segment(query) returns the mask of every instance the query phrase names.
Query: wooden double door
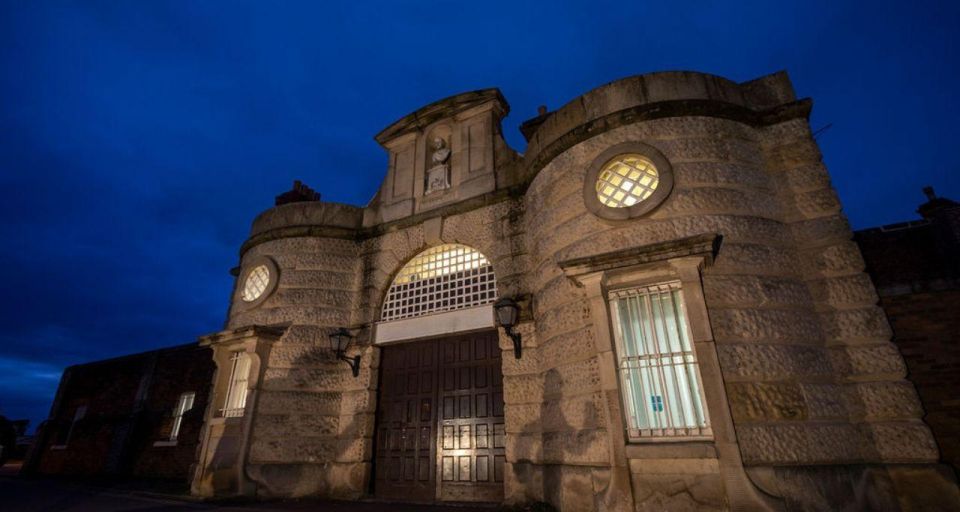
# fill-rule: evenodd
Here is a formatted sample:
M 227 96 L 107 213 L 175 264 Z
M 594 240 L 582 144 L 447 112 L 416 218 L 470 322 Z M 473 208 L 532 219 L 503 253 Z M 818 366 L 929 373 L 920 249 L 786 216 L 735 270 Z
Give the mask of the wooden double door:
M 505 441 L 501 353 L 496 330 L 481 332 L 383 347 L 381 361 L 381 375 L 378 405 L 374 493 L 379 498 L 411 502 L 460 501 L 499 502 L 503 500 Z

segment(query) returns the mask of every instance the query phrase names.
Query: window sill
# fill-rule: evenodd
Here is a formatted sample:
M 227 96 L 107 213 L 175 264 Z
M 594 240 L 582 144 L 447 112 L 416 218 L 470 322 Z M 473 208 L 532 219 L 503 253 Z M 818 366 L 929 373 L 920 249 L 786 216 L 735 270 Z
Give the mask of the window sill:
M 178 443 L 177 440 L 165 440 L 161 441 L 157 441 L 153 443 L 154 448 L 155 447 L 168 447 L 177 446 Z
M 671 458 L 694 459 L 714 459 L 718 458 L 716 450 L 713 442 L 706 440 L 691 441 L 687 440 L 682 441 L 658 440 L 651 439 L 650 441 L 629 444 L 624 448 L 627 459 L 654 459 Z

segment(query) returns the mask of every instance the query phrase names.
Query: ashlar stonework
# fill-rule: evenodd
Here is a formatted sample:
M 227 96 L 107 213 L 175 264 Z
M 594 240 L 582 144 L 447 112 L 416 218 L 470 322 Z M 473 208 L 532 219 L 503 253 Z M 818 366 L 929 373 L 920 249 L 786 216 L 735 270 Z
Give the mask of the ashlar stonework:
M 938 451 L 884 316 L 809 126 L 810 99 L 798 99 L 783 71 L 741 84 L 701 73 L 671 72 L 630 77 L 605 85 L 524 123 L 527 151 L 518 154 L 503 140 L 501 122 L 510 109 L 498 89 L 469 92 L 434 102 L 393 123 L 375 137 L 387 154 L 387 173 L 375 197 L 364 208 L 299 196 L 259 215 L 243 248 L 225 332 L 203 338 L 218 365 L 192 490 L 200 496 L 325 497 L 353 500 L 381 495 L 377 483 L 410 481 L 428 500 L 546 502 L 561 510 L 908 510 L 960 510 L 956 481 L 948 467 L 937 464 Z M 635 432 L 631 424 L 611 292 L 668 282 L 680 288 L 706 419 L 688 438 Z M 469 334 L 497 330 L 491 303 L 396 321 L 387 344 L 380 309 L 397 273 L 414 255 L 444 244 L 460 244 L 480 252 L 494 268 L 497 296 L 518 301 L 522 358 L 515 358 L 513 340 L 499 328 L 499 363 L 490 371 L 489 356 Z M 672 168 L 672 188 L 661 204 L 635 218 L 605 218 L 584 204 L 594 185 L 584 178 L 602 153 L 622 143 L 653 148 Z M 245 302 L 242 279 L 259 260 L 273 264 L 274 287 L 262 301 Z M 357 375 L 331 351 L 329 336 L 344 327 L 355 337 L 344 358 L 360 357 Z M 406 386 L 407 402 L 381 403 L 384 386 Z M 249 378 L 234 386 L 237 357 L 250 358 Z M 228 408 L 238 385 L 246 394 L 240 411 Z M 389 384 L 380 366 L 392 360 Z

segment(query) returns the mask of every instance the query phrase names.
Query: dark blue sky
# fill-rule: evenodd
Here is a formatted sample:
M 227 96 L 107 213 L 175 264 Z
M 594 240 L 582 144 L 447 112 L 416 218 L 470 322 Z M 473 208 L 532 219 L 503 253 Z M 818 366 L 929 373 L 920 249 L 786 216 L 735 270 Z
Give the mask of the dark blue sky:
M 0 10 L 0 224 L 2 292 L 0 296 L 0 414 L 38 421 L 45 416 L 61 371 L 66 365 L 191 341 L 222 326 L 238 250 L 254 217 L 299 178 L 331 200 L 363 205 L 374 193 L 386 169 L 386 156 L 371 137 L 392 121 L 429 102 L 458 92 L 499 86 L 513 108 L 503 127 L 511 145 L 524 150 L 517 126 L 543 103 L 552 109 L 598 85 L 632 74 L 680 69 L 704 71 L 743 81 L 782 69 L 789 71 L 799 95 L 814 98 L 813 128 L 834 124 L 819 140 L 847 214 L 856 229 L 914 218 L 923 185 L 933 184 L 941 194 L 960 200 L 960 181 L 951 152 L 957 148 L 960 2 L 719 1 L 529 2 L 234 2 L 0 1 Z

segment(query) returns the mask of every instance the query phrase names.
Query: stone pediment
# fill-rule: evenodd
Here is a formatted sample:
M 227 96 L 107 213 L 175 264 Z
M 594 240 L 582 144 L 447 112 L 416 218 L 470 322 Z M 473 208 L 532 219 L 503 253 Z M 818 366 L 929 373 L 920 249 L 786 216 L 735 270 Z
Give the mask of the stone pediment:
M 385 146 L 392 140 L 407 134 L 421 132 L 427 127 L 445 118 L 451 118 L 461 113 L 493 101 L 501 112 L 498 118 L 505 116 L 509 111 L 509 106 L 498 88 L 489 88 L 457 94 L 437 101 L 423 107 L 399 119 L 378 133 L 374 138 L 380 144 Z

